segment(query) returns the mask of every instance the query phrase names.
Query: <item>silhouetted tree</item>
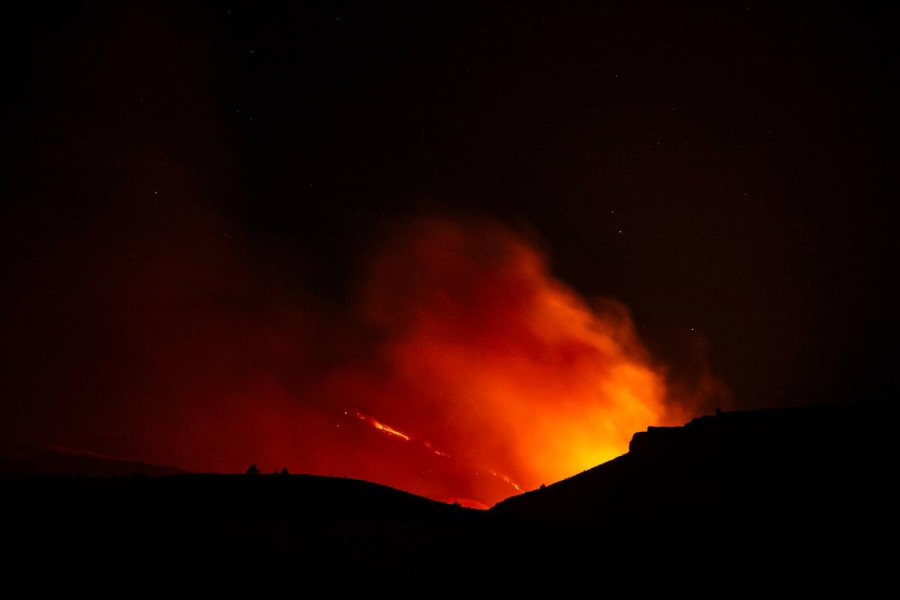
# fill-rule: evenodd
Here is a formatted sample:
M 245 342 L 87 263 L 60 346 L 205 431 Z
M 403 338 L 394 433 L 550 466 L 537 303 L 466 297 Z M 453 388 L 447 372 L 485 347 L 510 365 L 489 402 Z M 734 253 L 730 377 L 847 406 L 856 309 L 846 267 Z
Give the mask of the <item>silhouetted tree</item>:
M 251 464 L 249 468 L 247 469 L 246 474 L 249 475 L 259 475 L 260 473 L 259 469 L 256 464 Z
M 289 472 L 287 468 L 283 468 L 280 473 L 282 476 L 286 476 L 289 475 Z

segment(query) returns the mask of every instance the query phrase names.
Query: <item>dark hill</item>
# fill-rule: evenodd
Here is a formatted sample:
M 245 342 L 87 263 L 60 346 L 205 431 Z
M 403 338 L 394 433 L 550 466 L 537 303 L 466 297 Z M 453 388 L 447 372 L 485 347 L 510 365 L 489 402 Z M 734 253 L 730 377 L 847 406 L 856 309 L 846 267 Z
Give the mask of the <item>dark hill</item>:
M 469 542 L 459 523 L 477 523 L 487 512 L 445 504 L 365 481 L 306 475 L 241 475 L 191 474 L 165 477 L 0 477 L 0 508 L 6 516 L 0 530 L 10 557 L 0 571 L 25 577 L 31 590 L 53 587 L 140 595 L 151 589 L 161 592 L 186 584 L 195 590 L 240 593 L 263 590 L 309 593 L 312 582 L 336 586 L 332 592 L 353 581 L 356 586 L 395 571 L 436 573 L 443 569 L 441 560 Z
M 886 516 L 894 511 L 894 480 L 898 417 L 895 404 L 727 412 L 698 418 L 682 427 L 654 428 L 634 435 L 627 454 L 556 484 L 502 501 L 490 511 L 496 516 L 566 519 L 589 523 L 601 522 L 604 530 L 631 538 L 673 540 L 689 545 L 783 547 L 819 543 L 829 547 L 859 540 L 871 541 L 872 531 L 879 531 Z
M 352 520 L 380 520 L 387 519 L 416 520 L 451 517 L 470 510 L 431 500 L 382 485 L 353 479 L 304 475 L 254 475 L 186 474 L 159 478 L 137 477 L 88 478 L 80 477 L 10 478 L 1 480 L 5 500 L 22 516 L 36 515 L 51 516 L 64 520 L 72 516 L 91 521 L 92 528 L 101 529 L 113 521 L 117 530 L 123 526 L 120 518 L 132 511 L 159 516 L 160 524 L 151 533 L 155 535 L 176 525 L 180 528 L 203 528 L 205 523 L 215 524 L 225 518 L 233 529 L 245 523 L 258 534 L 267 529 L 285 528 L 295 520 L 305 520 L 311 515 L 321 518 Z M 238 515 L 247 515 L 244 521 Z
M 895 499 L 893 490 L 896 408 L 890 404 L 730 413 L 696 419 L 682 428 L 654 428 L 634 436 L 629 454 L 546 488 L 509 499 L 486 512 L 446 505 L 368 482 L 327 477 L 276 475 L 182 475 L 167 477 L 0 477 L 0 508 L 5 516 L 0 530 L 10 559 L 0 565 L 5 580 L 25 580 L 33 592 L 49 586 L 127 596 L 187 590 L 248 595 L 317 593 L 324 596 L 455 594 L 642 597 L 671 597 L 674 593 L 721 597 L 811 595 L 818 592 L 864 596 L 892 577 Z

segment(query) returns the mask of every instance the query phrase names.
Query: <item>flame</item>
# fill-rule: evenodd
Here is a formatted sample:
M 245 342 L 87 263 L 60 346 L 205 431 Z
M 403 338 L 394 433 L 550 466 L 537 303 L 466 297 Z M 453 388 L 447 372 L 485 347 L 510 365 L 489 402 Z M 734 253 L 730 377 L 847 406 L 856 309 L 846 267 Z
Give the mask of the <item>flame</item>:
M 432 446 L 430 442 L 423 441 L 423 445 L 437 455 L 446 458 L 451 458 L 450 455 L 437 449 Z
M 371 417 L 364 415 L 357 411 L 355 414 L 359 419 L 369 423 L 379 430 L 385 433 L 402 439 L 405 441 L 410 441 L 410 436 L 402 433 L 391 427 L 386 425 Z
M 391 427 L 370 416 L 364 415 L 358 411 L 354 411 L 357 418 L 371 425 L 376 429 L 390 435 L 408 442 L 413 440 L 414 438 Z M 522 488 L 508 477 L 497 472 L 491 469 L 485 469 L 493 476 L 502 480 L 518 492 L 523 492 Z M 436 455 L 445 458 L 452 458 L 450 455 L 437 449 L 429 442 L 425 440 L 417 440 L 426 448 Z
M 498 473 L 492 470 L 489 470 L 490 474 L 497 478 L 501 479 L 516 490 L 516 491 L 521 493 L 523 491 L 522 488 L 508 477 L 504 475 Z

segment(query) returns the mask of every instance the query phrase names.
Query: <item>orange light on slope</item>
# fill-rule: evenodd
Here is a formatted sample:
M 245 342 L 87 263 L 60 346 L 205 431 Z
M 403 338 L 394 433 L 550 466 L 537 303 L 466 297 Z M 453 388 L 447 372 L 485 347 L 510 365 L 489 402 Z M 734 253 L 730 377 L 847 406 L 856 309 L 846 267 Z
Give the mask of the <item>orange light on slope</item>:
M 356 411 L 355 414 L 361 420 L 368 423 L 378 430 L 407 442 L 415 439 L 387 425 L 372 417 L 368 416 Z M 508 477 L 491 469 L 486 469 L 492 476 L 502 480 L 517 492 L 523 492 L 521 487 Z M 423 440 L 416 440 L 433 453 L 444 458 L 452 458 L 450 455 L 433 447 L 430 442 Z
M 364 415 L 359 412 L 356 412 L 356 416 L 360 419 L 371 424 L 377 429 L 387 434 L 398 437 L 406 441 L 410 441 L 410 437 L 386 425 L 371 417 Z

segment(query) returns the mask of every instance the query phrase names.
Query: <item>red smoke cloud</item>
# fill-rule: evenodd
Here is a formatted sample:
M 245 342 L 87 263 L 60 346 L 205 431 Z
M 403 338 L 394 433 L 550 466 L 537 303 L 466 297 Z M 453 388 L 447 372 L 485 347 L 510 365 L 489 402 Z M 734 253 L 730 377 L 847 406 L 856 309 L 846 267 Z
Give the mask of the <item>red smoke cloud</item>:
M 433 497 L 469 499 L 489 504 L 518 491 L 559 480 L 625 452 L 632 433 L 653 425 L 682 423 L 698 402 L 682 390 L 675 399 L 665 371 L 646 354 L 625 308 L 612 301 L 589 303 L 550 275 L 544 255 L 518 233 L 490 220 L 425 218 L 406 222 L 384 235 L 372 258 L 361 266 L 357 297 L 350 307 L 331 308 L 313 292 L 291 284 L 288 269 L 270 267 L 273 258 L 204 211 L 155 205 L 136 215 L 134 210 L 102 219 L 37 259 L 5 309 L 3 352 L 9 420 L 4 435 L 205 471 L 241 471 L 252 461 L 266 470 L 280 469 L 369 479 Z M 703 392 L 720 389 L 713 379 L 703 376 Z
M 689 415 L 682 404 L 669 402 L 664 372 L 651 361 L 636 336 L 625 307 L 608 301 L 591 306 L 549 274 L 544 257 L 520 236 L 498 224 L 483 219 L 462 223 L 422 218 L 396 231 L 369 267 L 357 316 L 379 334 L 365 365 L 353 364 L 331 375 L 328 393 L 341 402 L 353 403 L 405 434 L 423 439 L 456 459 L 509 479 L 526 489 L 567 477 L 625 452 L 632 433 L 652 425 L 680 423 Z

